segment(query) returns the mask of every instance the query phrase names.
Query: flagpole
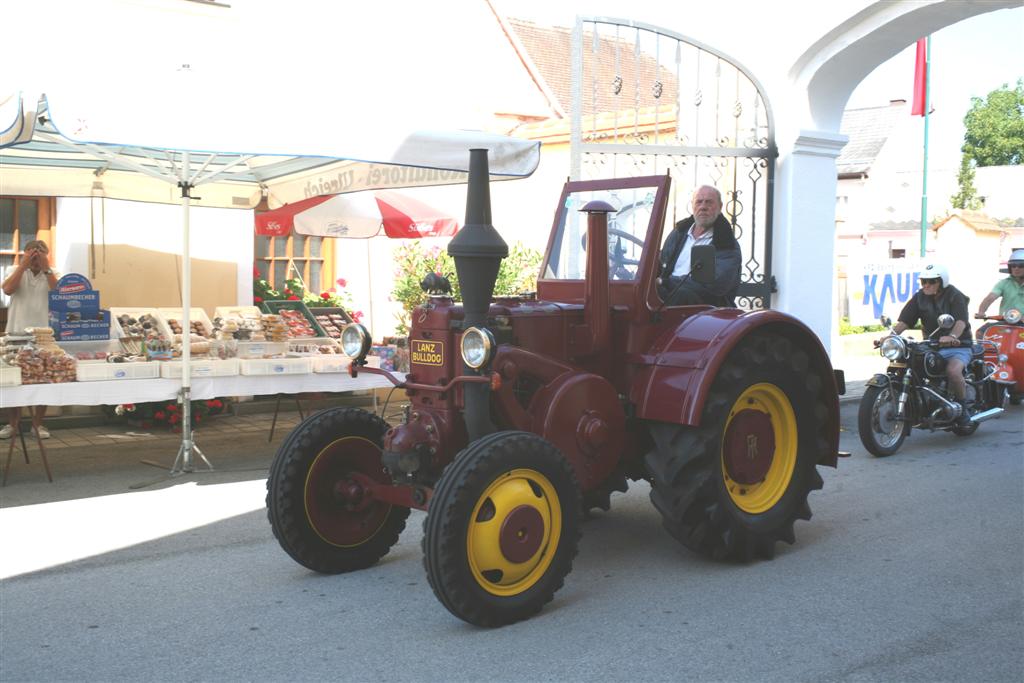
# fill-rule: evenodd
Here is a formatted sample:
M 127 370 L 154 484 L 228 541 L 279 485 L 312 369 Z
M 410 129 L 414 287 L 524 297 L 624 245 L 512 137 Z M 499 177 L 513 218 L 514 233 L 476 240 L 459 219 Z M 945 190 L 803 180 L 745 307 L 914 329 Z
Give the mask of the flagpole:
M 929 34 L 926 41 L 925 58 L 925 91 L 924 124 L 923 165 L 923 178 L 921 207 L 920 252 L 922 258 L 926 256 L 927 218 L 927 190 L 928 168 L 928 148 L 930 105 L 930 44 L 931 38 Z

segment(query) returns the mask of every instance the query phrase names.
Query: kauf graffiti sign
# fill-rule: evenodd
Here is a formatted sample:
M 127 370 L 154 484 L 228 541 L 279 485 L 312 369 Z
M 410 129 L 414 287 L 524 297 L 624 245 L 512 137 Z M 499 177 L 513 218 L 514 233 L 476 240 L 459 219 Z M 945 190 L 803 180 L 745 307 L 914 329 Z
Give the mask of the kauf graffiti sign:
M 891 259 L 886 261 L 858 263 L 851 263 L 848 269 L 847 291 L 851 325 L 877 324 L 879 317 L 884 314 L 895 320 L 905 304 L 920 288 L 918 277 L 925 262 L 920 259 Z

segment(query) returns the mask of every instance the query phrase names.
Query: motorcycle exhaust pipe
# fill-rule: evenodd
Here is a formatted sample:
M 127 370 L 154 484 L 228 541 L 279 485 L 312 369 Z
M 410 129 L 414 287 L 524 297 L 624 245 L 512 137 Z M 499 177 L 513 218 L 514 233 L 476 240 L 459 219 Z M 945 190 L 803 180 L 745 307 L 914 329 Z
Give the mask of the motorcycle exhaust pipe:
M 1001 416 L 1004 411 L 1004 409 L 1000 407 L 996 407 L 971 416 L 970 421 L 973 423 L 980 423 Z
M 960 414 L 961 410 L 960 405 L 947 399 L 929 387 L 924 386 L 919 388 L 928 393 L 940 402 L 943 408 L 947 409 L 954 418 Z

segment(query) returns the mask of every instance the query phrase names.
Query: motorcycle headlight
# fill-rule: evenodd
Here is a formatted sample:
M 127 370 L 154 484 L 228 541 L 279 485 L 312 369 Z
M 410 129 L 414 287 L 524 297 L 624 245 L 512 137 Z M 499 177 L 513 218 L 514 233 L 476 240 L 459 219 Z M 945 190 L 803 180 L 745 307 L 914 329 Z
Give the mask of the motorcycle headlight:
M 345 354 L 354 360 L 361 361 L 365 356 L 369 350 L 371 345 L 371 336 L 363 325 L 356 323 L 351 323 L 344 328 L 341 337 L 341 345 Z
M 471 327 L 464 332 L 461 341 L 461 353 L 464 363 L 469 367 L 475 370 L 484 366 L 492 360 L 495 350 L 495 343 L 494 338 L 490 331 L 484 328 Z
M 1021 311 L 1017 309 L 1008 309 L 1003 315 L 1004 321 L 1011 324 L 1016 324 L 1020 322 L 1023 316 Z
M 905 357 L 906 353 L 906 345 L 902 338 L 895 336 L 891 336 L 883 340 L 880 346 L 880 353 L 886 358 L 891 361 L 898 361 Z

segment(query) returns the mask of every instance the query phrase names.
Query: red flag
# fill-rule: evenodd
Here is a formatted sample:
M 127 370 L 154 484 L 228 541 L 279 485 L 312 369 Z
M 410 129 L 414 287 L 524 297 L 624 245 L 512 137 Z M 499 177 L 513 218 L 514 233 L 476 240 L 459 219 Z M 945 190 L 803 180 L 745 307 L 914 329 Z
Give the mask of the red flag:
M 918 39 L 916 46 L 917 49 L 916 56 L 912 107 L 911 114 L 914 115 L 924 116 L 926 107 L 927 87 L 927 61 L 926 38 Z

